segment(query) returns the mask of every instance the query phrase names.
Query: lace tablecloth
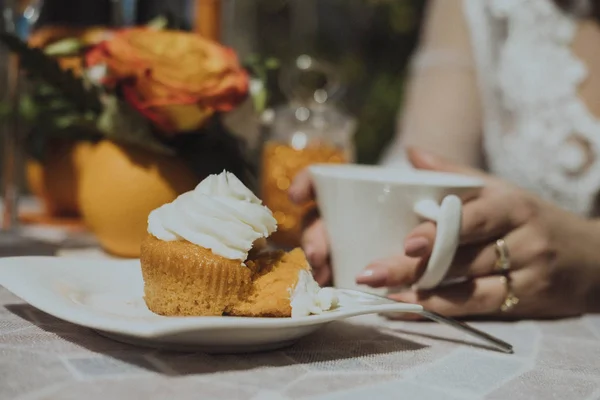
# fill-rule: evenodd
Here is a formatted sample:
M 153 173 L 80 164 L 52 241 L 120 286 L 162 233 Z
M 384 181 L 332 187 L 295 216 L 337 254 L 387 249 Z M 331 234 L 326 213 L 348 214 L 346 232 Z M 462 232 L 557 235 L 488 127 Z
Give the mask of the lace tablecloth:
M 555 321 L 503 323 L 479 323 L 473 324 L 515 345 L 515 355 L 505 355 L 486 348 L 461 333 L 436 323 L 390 322 L 373 315 L 331 324 L 287 349 L 266 353 L 242 355 L 214 355 L 167 352 L 135 347 L 106 339 L 87 329 L 64 322 L 35 309 L 0 286 L 0 399 L 88 400 L 125 399 L 131 400 L 176 399 L 358 399 L 512 399 L 600 399 L 600 316 Z M 101 256 L 100 252 L 92 251 L 88 256 Z

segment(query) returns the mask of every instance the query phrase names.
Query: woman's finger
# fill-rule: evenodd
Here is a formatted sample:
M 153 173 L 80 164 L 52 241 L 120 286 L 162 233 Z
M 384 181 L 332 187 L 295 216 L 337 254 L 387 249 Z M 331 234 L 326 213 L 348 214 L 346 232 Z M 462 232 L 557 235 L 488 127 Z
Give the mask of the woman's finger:
M 460 235 L 460 244 L 484 243 L 501 236 L 505 234 L 515 227 L 514 219 L 509 216 L 511 212 L 509 208 L 508 202 L 497 202 L 485 197 L 481 197 L 463 205 Z M 417 238 L 424 238 L 430 243 L 429 250 L 431 252 L 436 234 L 436 226 L 435 222 L 427 221 L 420 224 L 408 234 L 405 243 L 405 251 L 407 255 L 414 256 L 413 248 L 407 244 L 412 242 Z
M 312 182 L 308 169 L 305 169 L 296 175 L 288 191 L 289 198 L 296 204 L 301 204 L 309 201 L 314 198 L 314 190 Z
M 407 256 L 412 257 L 420 257 L 429 256 L 433 248 L 436 234 L 436 226 L 434 222 L 429 221 L 425 221 L 413 229 L 407 236 L 404 242 L 404 251 Z
M 332 282 L 332 277 L 333 279 L 331 267 L 328 262 L 326 265 L 322 265 L 319 269 L 313 270 L 313 277 L 315 280 L 321 287 L 330 286 Z
M 468 316 L 481 316 L 499 313 L 508 293 L 504 276 L 487 276 L 449 286 L 442 287 L 432 291 L 423 292 L 413 290 L 390 295 L 393 300 L 422 305 L 426 309 L 447 316 L 459 317 Z M 518 279 L 517 272 L 511 275 L 512 280 Z
M 461 224 L 460 243 L 462 245 L 485 243 L 489 242 L 505 235 L 512 230 L 517 228 L 522 225 L 525 221 L 519 217 L 515 216 L 515 212 L 511 209 L 511 202 L 507 201 L 495 201 L 485 197 L 481 197 L 463 205 L 463 212 Z M 405 253 L 409 256 L 413 257 L 420 256 L 431 253 L 436 234 L 436 226 L 434 222 L 427 221 L 419 225 L 411 231 L 405 240 L 404 247 Z M 416 247 L 411 244 L 416 242 L 423 244 L 421 247 Z M 422 243 L 427 243 L 430 245 L 425 245 Z
M 309 261 L 314 268 L 318 268 L 327 263 L 329 256 L 329 249 L 328 240 L 324 224 L 321 219 L 316 219 L 308 226 L 305 229 L 302 236 L 301 243 L 303 249 Z
M 505 235 L 522 224 L 523 222 L 514 217 L 514 204 L 507 196 L 487 197 L 481 197 L 463 206 L 463 214 L 461 228 L 461 236 L 460 240 L 461 244 L 469 244 L 486 242 Z
M 427 260 L 422 258 L 412 258 L 405 255 L 399 255 L 394 257 L 378 260 L 372 263 L 356 277 L 357 284 L 364 284 L 373 287 L 395 287 L 407 285 L 416 281 L 422 274 L 426 265 Z
M 502 239 L 504 245 L 498 244 L 497 246 L 497 241 L 492 241 L 486 244 L 477 244 L 461 246 L 456 253 L 451 267 L 446 277 L 448 279 L 463 277 L 472 278 L 496 274 L 500 272 L 496 265 L 499 258 L 498 247 L 503 246 L 509 261 L 511 270 L 519 270 L 532 263 L 537 259 L 544 250 L 544 241 L 540 239 L 529 229 L 525 226 L 512 231 Z
M 496 274 L 500 272 L 495 265 L 498 259 L 496 240 L 483 244 L 477 244 L 463 245 L 458 248 L 450 268 L 445 277 L 448 281 L 458 278 L 473 278 Z M 544 254 L 546 242 L 528 227 L 524 226 L 512 231 L 503 238 L 504 246 L 507 251 L 511 270 L 517 270 L 536 262 L 538 258 Z M 378 275 L 392 277 L 386 281 L 394 286 L 403 285 L 410 285 L 416 283 L 426 268 L 426 257 L 422 257 L 422 263 L 408 262 L 402 262 L 402 258 L 395 259 L 396 263 L 388 262 L 379 264 L 380 269 L 385 266 L 391 270 L 387 272 L 378 270 Z M 426 225 L 423 229 L 429 229 Z
M 321 219 L 315 219 L 304 229 L 301 241 L 301 245 L 312 268 L 316 280 L 318 276 L 321 280 L 326 281 L 330 279 L 331 275 L 329 259 L 329 248 L 328 239 L 324 224 Z

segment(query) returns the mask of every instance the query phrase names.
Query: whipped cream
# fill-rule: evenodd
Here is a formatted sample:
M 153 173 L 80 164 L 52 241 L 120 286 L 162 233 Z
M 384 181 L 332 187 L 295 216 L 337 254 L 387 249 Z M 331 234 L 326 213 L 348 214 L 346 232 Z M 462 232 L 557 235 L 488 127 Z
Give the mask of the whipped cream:
M 234 174 L 224 171 L 222 173 L 208 176 L 193 190 L 182 194 L 173 201 L 162 206 L 151 212 L 148 218 L 148 232 L 159 240 L 168 241 L 185 240 L 211 250 L 216 254 L 232 260 L 246 260 L 249 251 L 256 240 L 267 237 L 277 229 L 277 223 L 271 212 Z
M 291 295 L 292 318 L 299 317 L 308 316 L 312 314 L 320 314 L 326 311 L 336 308 L 338 305 L 338 298 L 334 288 L 321 288 L 315 280 L 310 272 L 302 269 L 299 273 L 299 280 Z

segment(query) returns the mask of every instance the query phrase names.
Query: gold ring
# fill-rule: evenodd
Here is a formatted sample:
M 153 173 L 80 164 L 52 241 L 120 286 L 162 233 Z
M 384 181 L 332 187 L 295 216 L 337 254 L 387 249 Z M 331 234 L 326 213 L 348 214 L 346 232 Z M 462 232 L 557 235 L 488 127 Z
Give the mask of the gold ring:
M 511 263 L 510 258 L 508 247 L 504 239 L 498 239 L 495 243 L 495 249 L 497 257 L 494 267 L 494 271 L 500 273 L 505 273 L 509 271 L 511 267 Z
M 519 303 L 519 299 L 514 293 L 510 276 L 508 274 L 501 276 L 501 278 L 506 288 L 507 293 L 505 299 L 500 307 L 500 311 L 505 313 L 510 311 Z

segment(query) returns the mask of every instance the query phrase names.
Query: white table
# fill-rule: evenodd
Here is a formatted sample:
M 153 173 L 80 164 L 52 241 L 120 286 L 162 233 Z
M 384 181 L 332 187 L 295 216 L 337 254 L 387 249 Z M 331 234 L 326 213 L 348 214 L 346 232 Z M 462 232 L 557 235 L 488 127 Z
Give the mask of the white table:
M 109 399 L 151 400 L 156 399 L 358 399 L 511 399 L 600 399 L 600 316 L 545 322 L 525 321 L 514 323 L 478 323 L 474 325 L 512 343 L 516 350 L 514 355 L 506 355 L 481 347 L 461 333 L 434 323 L 390 322 L 375 316 L 363 317 L 343 323 L 335 323 L 290 348 L 269 353 L 245 355 L 211 355 L 174 353 L 135 347 L 108 340 L 87 329 L 64 322 L 39 311 L 0 287 L 0 399 L 104 400 Z M 105 257 L 97 248 L 64 252 L 64 256 Z

